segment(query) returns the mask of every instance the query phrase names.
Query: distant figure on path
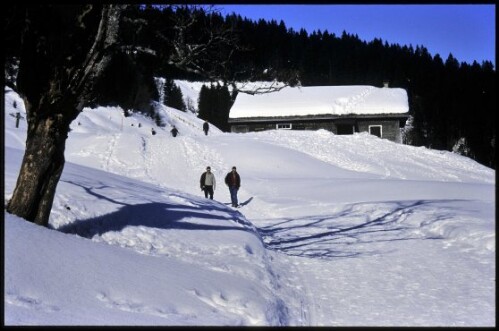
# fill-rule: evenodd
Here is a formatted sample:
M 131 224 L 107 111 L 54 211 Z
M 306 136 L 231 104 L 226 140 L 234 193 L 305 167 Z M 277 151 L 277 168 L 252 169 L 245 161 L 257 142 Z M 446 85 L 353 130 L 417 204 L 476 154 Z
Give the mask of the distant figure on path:
M 172 136 L 175 137 L 176 137 L 178 133 L 178 130 L 174 125 L 171 131 Z
M 203 124 L 203 130 L 205 133 L 205 135 L 208 135 L 209 127 L 209 125 L 207 121 L 206 120 Z
M 16 119 L 16 128 L 19 128 L 19 123 L 21 118 L 23 118 L 20 113 L 21 112 L 17 112 L 15 117 Z
M 232 207 L 237 207 L 239 206 L 238 202 L 237 193 L 240 187 L 241 182 L 240 177 L 236 170 L 236 166 L 232 166 L 232 171 L 227 174 L 225 178 L 225 182 L 229 189 L 231 197 Z
M 201 176 L 200 180 L 200 184 L 201 190 L 203 190 L 205 194 L 205 198 L 208 198 L 213 199 L 214 191 L 216 186 L 216 182 L 215 177 L 213 173 L 211 173 L 211 168 L 209 165 Z
M 151 132 L 153 136 L 154 134 L 155 136 L 156 132 L 154 129 L 155 128 L 151 128 Z

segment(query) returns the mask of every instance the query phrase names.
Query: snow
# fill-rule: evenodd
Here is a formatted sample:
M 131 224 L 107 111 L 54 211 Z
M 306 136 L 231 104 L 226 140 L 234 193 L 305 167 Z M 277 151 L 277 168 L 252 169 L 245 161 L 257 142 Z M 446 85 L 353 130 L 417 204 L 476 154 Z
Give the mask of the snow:
M 190 105 L 194 113 L 198 112 L 197 105 L 198 107 L 198 100 L 200 92 L 203 86 L 209 87 L 216 84 L 223 85 L 224 83 L 223 81 L 213 82 L 193 82 L 185 80 L 177 80 L 177 79 L 173 81 L 181 91 L 183 96 L 183 100 L 186 105 Z M 252 82 L 239 82 L 235 83 L 239 91 L 253 92 L 257 89 L 262 90 L 268 90 L 274 88 L 281 88 L 285 86 L 284 83 L 276 81 L 254 81 Z M 227 87 L 230 93 L 232 93 L 233 89 L 232 85 L 228 85 Z M 165 78 L 155 78 L 160 81 L 164 84 Z
M 181 90 L 184 102 L 187 105 L 191 105 L 197 113 L 198 100 L 199 94 L 203 85 L 209 87 L 211 83 L 203 82 L 191 82 L 184 80 L 174 80 L 174 82 L 177 86 Z
M 5 212 L 4 325 L 275 326 L 495 326 L 495 171 L 454 153 L 402 145 L 364 133 L 338 136 L 326 131 L 300 131 L 284 130 L 242 134 L 223 133 L 212 125 L 208 136 L 203 136 L 202 121 L 193 114 L 157 105 L 167 126 L 160 128 L 151 120 L 137 114 L 124 118 L 122 109 L 115 107 L 86 108 L 71 125 L 66 151 L 66 165 L 57 189 L 48 229 L 40 227 Z M 5 101 L 5 203 L 11 198 L 22 159 L 26 134 L 26 120 L 15 129 L 15 111 L 26 117 L 21 97 L 6 88 Z M 239 194 L 240 208 L 230 208 L 230 195 L 222 179 L 235 164 L 243 182 Z M 205 199 L 199 188 L 199 176 L 209 164 L 219 183 L 213 200 Z M 174 139 L 169 132 L 172 125 L 177 125 L 180 134 Z
M 253 94 L 239 93 L 230 111 L 229 118 L 275 117 L 284 116 L 330 115 L 346 115 L 351 114 L 362 115 L 407 113 L 409 109 L 406 90 L 399 88 L 390 88 L 386 87 L 380 88 L 372 86 L 317 86 L 313 87 L 286 87 L 276 93 L 260 94 Z

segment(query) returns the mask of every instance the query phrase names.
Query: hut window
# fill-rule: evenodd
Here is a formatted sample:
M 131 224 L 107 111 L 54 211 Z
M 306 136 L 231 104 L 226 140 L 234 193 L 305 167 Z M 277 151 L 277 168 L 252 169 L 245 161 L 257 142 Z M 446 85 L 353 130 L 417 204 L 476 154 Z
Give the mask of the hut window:
M 247 125 L 233 125 L 232 128 L 232 132 L 241 133 L 249 132 L 249 126 Z
M 382 138 L 382 126 L 380 125 L 369 125 L 369 133 L 371 134 L 379 137 Z
M 285 129 L 290 130 L 292 127 L 291 123 L 281 123 L 276 125 L 276 129 Z
M 337 129 L 337 134 L 340 135 L 346 135 L 353 134 L 355 131 L 355 126 L 350 124 L 338 124 L 336 125 Z

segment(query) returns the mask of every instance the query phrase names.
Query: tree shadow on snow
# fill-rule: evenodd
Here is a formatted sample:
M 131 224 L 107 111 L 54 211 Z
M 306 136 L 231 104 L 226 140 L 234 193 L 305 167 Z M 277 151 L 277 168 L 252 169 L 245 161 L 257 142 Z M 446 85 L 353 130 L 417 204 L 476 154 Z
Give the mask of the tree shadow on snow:
M 227 208 L 220 203 L 209 200 L 205 202 L 201 201 L 188 200 L 188 205 L 163 202 L 150 202 L 139 204 L 128 204 L 112 199 L 101 194 L 96 193 L 95 189 L 85 188 L 89 194 L 121 206 L 117 211 L 111 213 L 88 219 L 76 220 L 70 224 L 64 225 L 55 230 L 66 233 L 76 234 L 83 237 L 90 238 L 96 235 L 101 235 L 110 231 L 120 231 L 128 226 L 141 226 L 164 229 L 201 230 L 235 230 L 252 231 L 250 223 L 245 220 L 244 216 L 237 211 Z M 219 222 L 222 220 L 229 220 L 238 223 L 228 227 L 227 222 Z M 185 199 L 185 197 L 178 195 L 179 198 Z
M 347 205 L 337 213 L 330 215 L 312 216 L 290 219 L 285 219 L 268 226 L 261 227 L 257 229 L 264 241 L 267 248 L 283 252 L 288 255 L 321 258 L 356 257 L 360 255 L 375 255 L 381 253 L 382 249 L 386 250 L 388 246 L 375 245 L 382 242 L 430 239 L 443 239 L 438 236 L 422 235 L 420 229 L 439 221 L 451 219 L 454 215 L 448 211 L 436 213 L 433 208 L 427 209 L 423 223 L 407 221 L 413 214 L 422 213 L 425 207 L 435 203 L 450 202 L 457 202 L 463 200 L 419 200 L 414 201 L 375 203 L 360 203 Z

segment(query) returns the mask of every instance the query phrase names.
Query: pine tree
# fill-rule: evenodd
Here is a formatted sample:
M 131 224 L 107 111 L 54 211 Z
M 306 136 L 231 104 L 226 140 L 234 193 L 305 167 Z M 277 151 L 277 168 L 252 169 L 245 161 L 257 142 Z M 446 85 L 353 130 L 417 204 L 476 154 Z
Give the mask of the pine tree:
M 216 97 L 217 102 L 214 116 L 215 118 L 213 123 L 220 129 L 225 132 L 229 131 L 228 119 L 229 117 L 229 112 L 232 105 L 231 96 L 229 92 L 228 87 L 225 85 L 222 86 L 218 85 L 216 89 Z
M 167 79 L 165 83 L 164 89 L 164 93 L 165 99 L 164 101 L 165 105 L 185 112 L 187 108 L 183 100 L 183 95 L 179 87 L 175 84 L 173 80 Z
M 203 85 L 201 88 L 198 99 L 198 117 L 202 119 L 210 122 L 210 113 L 211 109 L 209 105 L 210 102 L 209 97 L 209 90 L 207 86 Z
M 199 110 L 198 117 L 211 123 L 223 131 L 229 131 L 230 127 L 228 124 L 229 111 L 233 103 L 231 95 L 227 86 L 225 85 L 221 85 L 217 83 L 216 85 L 211 84 L 208 88 L 205 84 L 200 90 L 198 108 Z

